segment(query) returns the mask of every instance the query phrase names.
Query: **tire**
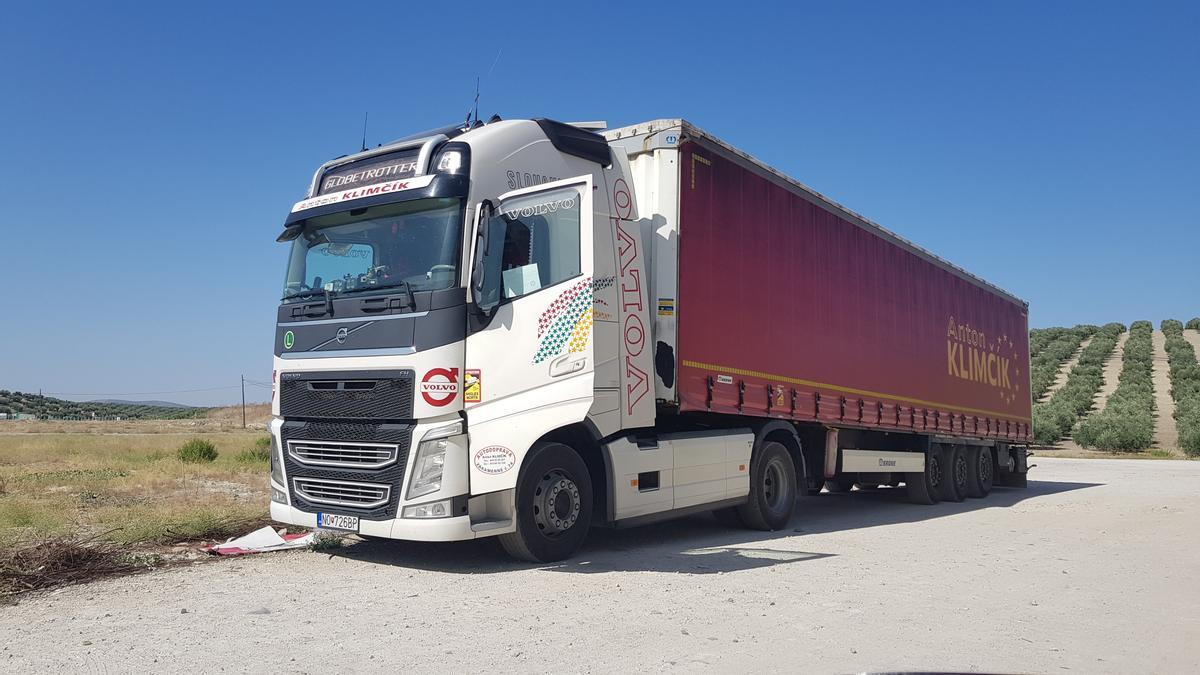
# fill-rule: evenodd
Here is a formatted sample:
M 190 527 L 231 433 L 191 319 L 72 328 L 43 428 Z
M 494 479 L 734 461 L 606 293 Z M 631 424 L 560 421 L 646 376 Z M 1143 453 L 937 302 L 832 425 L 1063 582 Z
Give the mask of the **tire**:
M 826 480 L 824 486 L 830 493 L 849 493 L 855 484 L 853 480 L 843 476 L 833 479 Z
M 534 446 L 525 461 L 516 489 L 516 532 L 499 535 L 500 543 L 508 554 L 521 560 L 543 563 L 563 560 L 576 552 L 586 537 L 591 523 L 593 500 L 591 479 L 584 461 L 571 447 L 558 443 L 543 443 Z
M 971 447 L 967 453 L 969 467 L 967 493 L 970 498 L 983 498 L 990 494 L 994 480 L 994 462 L 991 448 L 983 447 Z
M 967 495 L 970 469 L 967 457 L 962 446 L 945 446 L 943 452 L 945 471 L 945 480 L 943 481 L 941 498 L 943 501 L 958 502 L 964 501 Z
M 925 454 L 925 467 L 923 472 L 904 473 L 904 481 L 908 499 L 911 503 L 927 505 L 937 504 L 940 499 L 941 487 L 944 477 L 944 466 L 941 453 L 937 448 L 931 448 Z
M 771 531 L 781 529 L 787 525 L 794 511 L 797 496 L 796 473 L 790 453 L 782 444 L 772 441 L 766 441 L 751 460 L 750 475 L 750 489 L 747 503 L 737 507 L 738 515 L 747 528 Z

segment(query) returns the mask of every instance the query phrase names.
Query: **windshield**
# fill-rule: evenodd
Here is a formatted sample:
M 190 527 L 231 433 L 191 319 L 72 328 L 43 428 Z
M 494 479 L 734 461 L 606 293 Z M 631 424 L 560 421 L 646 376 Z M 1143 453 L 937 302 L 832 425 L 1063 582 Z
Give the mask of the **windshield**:
M 283 299 L 327 291 L 341 294 L 407 285 L 413 291 L 445 289 L 457 285 L 463 216 L 460 199 L 424 199 L 336 213 L 310 219 L 299 237 L 294 240 L 288 266 Z

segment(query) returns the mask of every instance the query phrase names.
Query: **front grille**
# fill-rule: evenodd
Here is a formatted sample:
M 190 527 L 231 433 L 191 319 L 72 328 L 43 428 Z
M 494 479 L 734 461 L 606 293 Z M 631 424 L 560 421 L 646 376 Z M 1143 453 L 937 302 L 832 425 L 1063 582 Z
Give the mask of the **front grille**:
M 294 495 L 313 503 L 368 509 L 385 504 L 390 498 L 391 486 L 382 484 L 320 479 L 314 478 L 297 477 L 293 479 Z
M 410 370 L 396 371 L 303 372 L 285 373 L 281 376 L 279 386 L 281 416 L 288 418 L 351 419 L 371 420 L 386 419 L 390 420 L 413 419 L 414 373 Z
M 378 469 L 395 462 L 400 448 L 397 444 L 369 443 L 359 443 L 339 441 L 290 440 L 287 444 L 289 454 L 300 463 L 308 465 L 368 469 Z
M 292 492 L 292 505 L 302 511 L 311 513 L 319 512 L 358 516 L 370 520 L 381 520 L 395 517 L 408 461 L 413 425 L 397 423 L 326 422 L 286 420 L 280 430 L 281 440 L 288 451 L 283 453 L 284 467 Z M 328 446 L 338 447 L 371 447 L 386 446 L 395 448 L 395 460 L 377 468 L 358 466 L 337 466 L 302 463 L 301 458 L 292 453 L 292 447 Z M 390 491 L 384 502 L 373 506 L 367 506 L 357 502 L 333 503 L 316 501 L 321 495 L 297 490 L 295 480 L 311 480 L 359 483 L 388 487 Z

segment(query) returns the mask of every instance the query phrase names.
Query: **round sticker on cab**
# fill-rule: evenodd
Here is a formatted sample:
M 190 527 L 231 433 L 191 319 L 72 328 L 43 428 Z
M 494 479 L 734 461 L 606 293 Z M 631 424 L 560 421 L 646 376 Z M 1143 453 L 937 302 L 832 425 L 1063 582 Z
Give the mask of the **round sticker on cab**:
M 458 373 L 458 368 L 433 368 L 426 373 L 422 379 L 420 387 L 421 395 L 429 405 L 439 407 L 448 405 L 456 398 L 459 390 Z
M 505 473 L 515 466 L 515 453 L 508 447 L 494 445 L 485 447 L 477 451 L 474 456 L 475 467 L 482 473 L 494 475 Z

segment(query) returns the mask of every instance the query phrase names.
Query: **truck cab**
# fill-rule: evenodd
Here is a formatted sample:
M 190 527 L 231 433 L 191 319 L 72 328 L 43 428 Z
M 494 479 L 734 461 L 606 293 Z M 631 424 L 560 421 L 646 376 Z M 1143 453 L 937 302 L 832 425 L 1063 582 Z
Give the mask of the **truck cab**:
M 271 515 L 276 520 L 297 525 L 354 531 L 366 536 L 430 541 L 459 540 L 531 530 L 548 534 L 532 542 L 519 538 L 505 545 L 525 559 L 552 559 L 573 551 L 588 527 L 605 467 L 598 454 L 573 449 L 625 428 L 654 426 L 654 404 L 644 250 L 624 157 L 611 152 L 604 138 L 587 129 L 546 120 L 494 121 L 434 130 L 326 163 L 314 175 L 308 195 L 291 209 L 278 240 L 292 247 L 275 333 Z M 519 528 L 515 491 L 536 449 L 546 496 L 528 510 L 531 522 Z M 566 468 L 554 457 L 572 453 Z

